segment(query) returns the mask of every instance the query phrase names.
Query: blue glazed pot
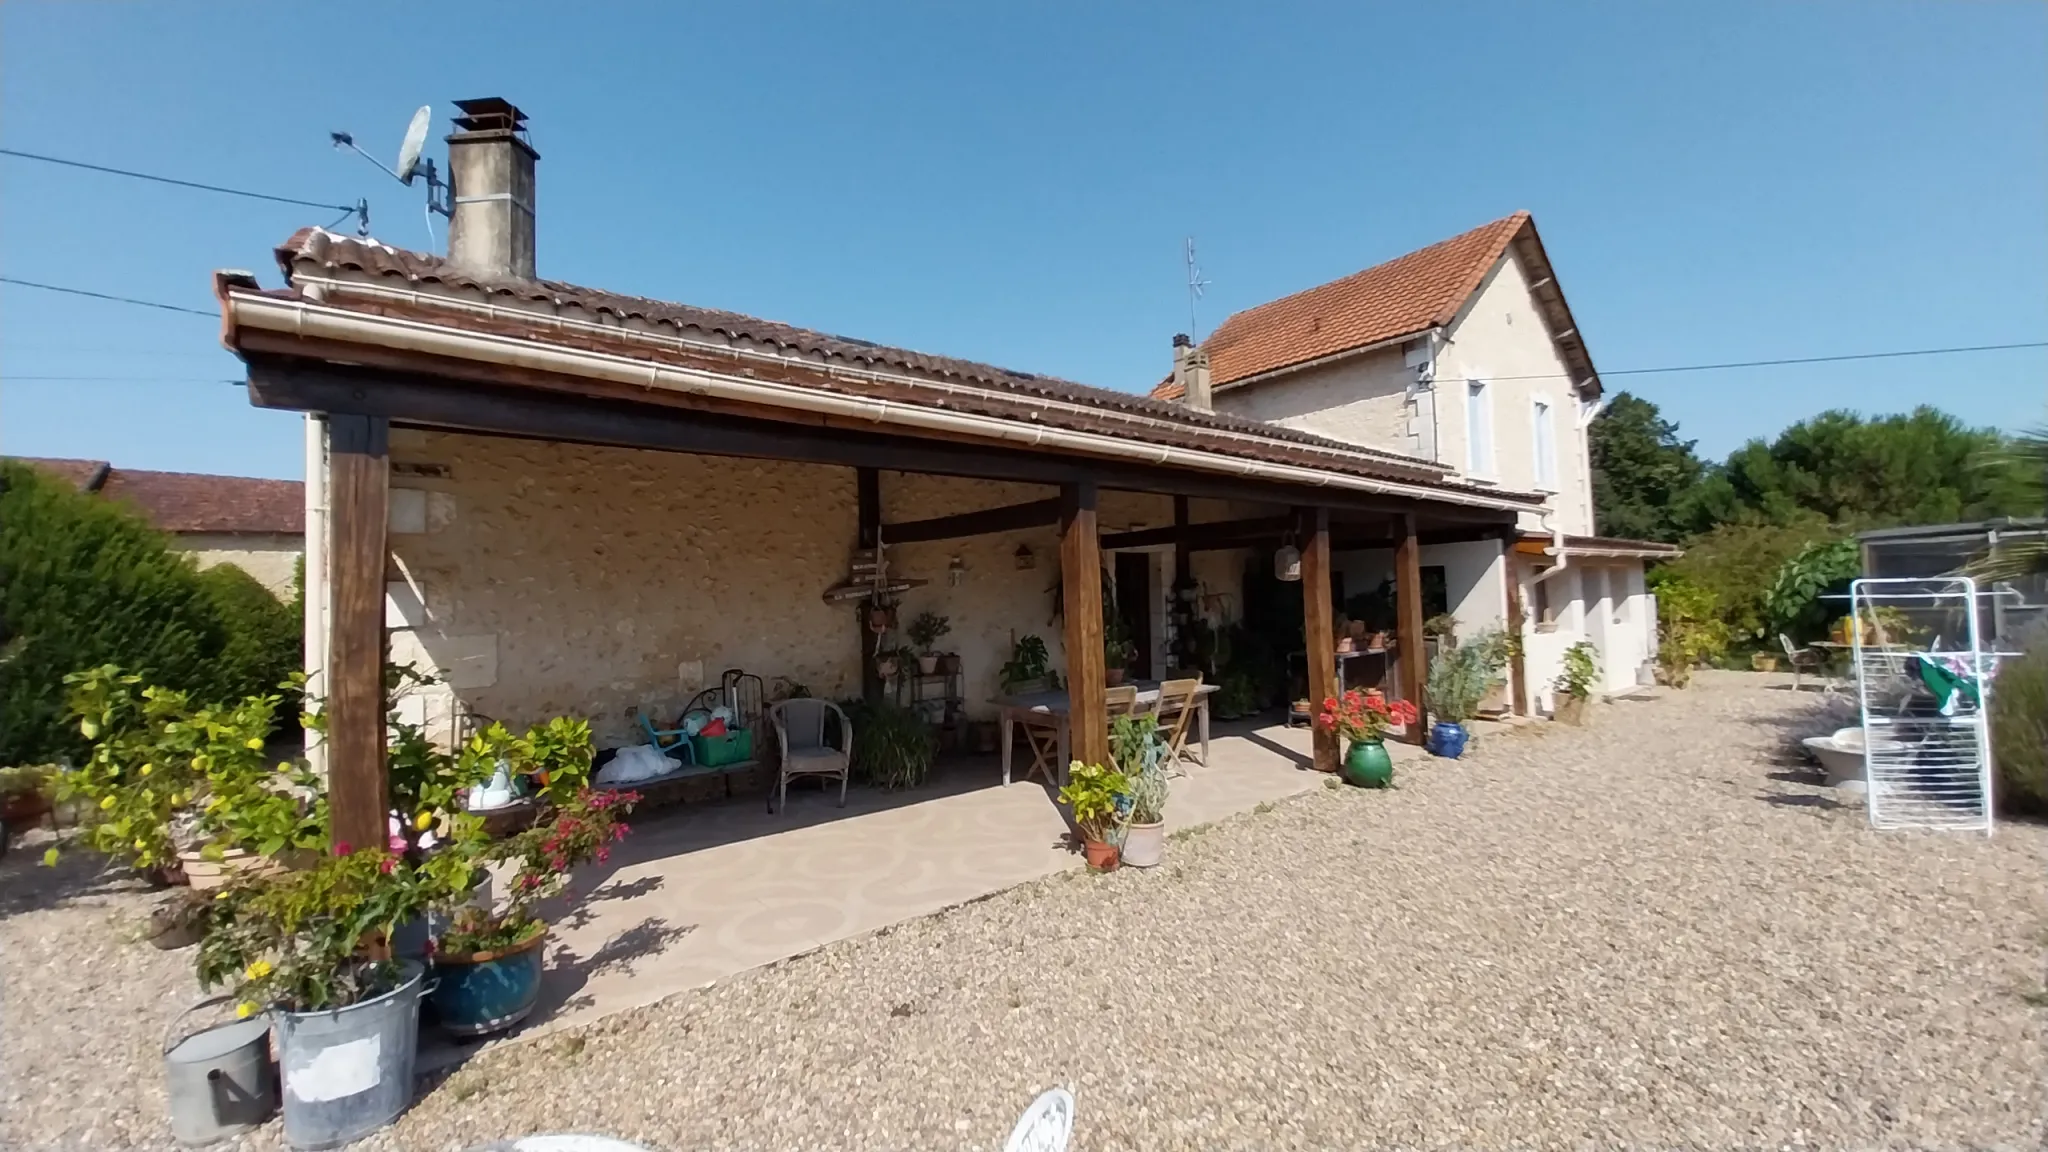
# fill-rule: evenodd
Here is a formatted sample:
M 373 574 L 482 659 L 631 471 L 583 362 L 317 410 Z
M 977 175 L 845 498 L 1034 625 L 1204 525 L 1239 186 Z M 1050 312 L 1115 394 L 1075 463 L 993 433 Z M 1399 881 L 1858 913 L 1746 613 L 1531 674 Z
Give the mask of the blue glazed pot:
M 1438 722 L 1432 726 L 1427 749 L 1437 756 L 1453 759 L 1459 758 L 1465 749 L 1469 734 L 1461 724 Z
M 457 1036 L 481 1036 L 510 1029 L 526 1018 L 536 1003 L 540 989 L 546 933 L 505 952 L 463 956 L 437 955 L 435 967 L 439 983 L 429 998 L 443 1028 Z

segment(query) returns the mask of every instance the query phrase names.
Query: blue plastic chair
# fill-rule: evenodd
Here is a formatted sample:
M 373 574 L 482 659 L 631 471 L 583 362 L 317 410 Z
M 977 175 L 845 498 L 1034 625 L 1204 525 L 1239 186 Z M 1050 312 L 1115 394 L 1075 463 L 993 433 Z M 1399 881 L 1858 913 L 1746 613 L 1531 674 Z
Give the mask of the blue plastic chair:
M 664 754 L 673 756 L 685 765 L 695 765 L 694 750 L 688 730 L 680 726 L 670 729 L 657 728 L 649 714 L 642 709 L 638 714 L 641 725 L 653 745 Z

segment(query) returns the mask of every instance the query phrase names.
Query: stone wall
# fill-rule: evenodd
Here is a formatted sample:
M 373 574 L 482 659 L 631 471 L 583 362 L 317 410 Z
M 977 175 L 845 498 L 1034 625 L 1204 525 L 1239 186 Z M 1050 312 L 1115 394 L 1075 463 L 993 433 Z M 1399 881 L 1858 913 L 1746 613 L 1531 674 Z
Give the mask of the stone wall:
M 394 658 L 446 677 L 447 683 L 406 703 L 413 718 L 444 734 L 457 708 L 523 727 L 559 713 L 587 717 L 604 747 L 633 740 L 636 708 L 667 717 L 728 667 L 800 683 L 819 697 L 854 696 L 874 639 L 860 627 L 856 603 L 826 604 L 820 594 L 845 579 L 856 540 L 856 479 L 849 468 L 402 431 L 393 432 L 394 500 L 424 511 L 393 522 L 419 531 L 394 531 L 387 614 Z M 1062 623 L 1053 617 L 1053 589 L 1061 577 L 1056 528 L 1043 528 L 889 548 L 892 573 L 928 581 L 903 595 L 894 645 L 909 643 L 902 630 L 922 610 L 949 616 L 953 630 L 938 647 L 962 655 L 968 715 L 992 716 L 1000 669 L 1018 635 L 1037 633 L 1063 671 Z M 1056 488 L 884 471 L 881 476 L 883 522 L 901 522 L 1047 498 Z M 1171 523 L 1170 497 L 1105 491 L 1098 514 L 1105 533 Z M 1031 567 L 1019 568 L 1018 547 L 1030 550 Z

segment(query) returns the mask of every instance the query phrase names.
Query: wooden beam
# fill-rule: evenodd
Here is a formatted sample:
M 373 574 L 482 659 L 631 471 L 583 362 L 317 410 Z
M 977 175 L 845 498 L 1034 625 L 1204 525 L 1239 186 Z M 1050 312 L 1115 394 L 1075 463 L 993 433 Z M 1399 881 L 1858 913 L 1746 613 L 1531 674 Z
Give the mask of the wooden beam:
M 1097 532 L 1097 490 L 1093 484 L 1083 483 L 1064 485 L 1061 496 L 1061 567 L 1063 587 L 1064 638 L 1067 667 L 1071 754 L 1074 759 L 1090 765 L 1109 765 L 1101 563 Z
M 859 549 L 874 549 L 877 545 L 882 514 L 879 470 L 871 467 L 856 468 L 857 504 L 857 540 Z M 856 600 L 853 604 L 858 642 L 857 646 L 863 698 L 871 703 L 881 702 L 887 687 L 875 666 L 874 655 L 879 639 L 868 627 L 866 601 Z
M 1175 585 L 1192 580 L 1191 563 L 1191 551 L 1186 544 L 1177 538 L 1175 542 Z M 1190 500 L 1185 496 L 1174 496 L 1173 501 L 1174 524 L 1177 530 L 1184 530 L 1191 522 Z
M 1056 498 L 1010 505 L 971 512 L 880 526 L 881 538 L 889 545 L 984 535 L 1052 525 L 1060 522 L 1060 499 Z
M 1102 538 L 1101 547 L 1107 550 L 1151 547 L 1168 544 L 1195 549 L 1242 546 L 1270 539 L 1275 541 L 1294 525 L 1294 520 L 1286 515 L 1225 521 L 1199 522 L 1110 534 Z
M 1093 483 L 1101 488 L 1280 504 L 1315 502 L 1337 509 L 1399 513 L 1425 506 L 1435 519 L 1497 525 L 1512 513 L 1429 501 L 1247 479 L 1192 470 L 1123 463 L 1093 457 L 691 410 L 645 401 L 469 383 L 448 378 L 254 356 L 248 363 L 248 393 L 255 407 L 381 417 L 415 426 L 538 440 L 885 469 L 1044 484 Z
M 1429 722 L 1426 713 L 1425 688 L 1427 673 L 1427 660 L 1423 629 L 1420 553 L 1421 543 L 1415 527 L 1415 517 L 1411 514 L 1403 517 L 1403 534 L 1395 548 L 1396 616 L 1396 640 L 1400 664 L 1402 697 L 1415 704 L 1419 716 L 1407 735 L 1411 743 L 1422 743 Z
M 382 849 L 386 842 L 389 803 L 386 766 L 385 633 L 386 534 L 388 511 L 388 425 L 383 419 L 361 416 L 330 417 L 329 500 L 331 597 L 325 702 L 328 785 L 333 842 L 356 848 Z
M 1305 653 L 1311 716 L 1317 714 L 1325 700 L 1338 695 L 1332 593 L 1329 513 L 1324 508 L 1296 508 L 1296 528 L 1301 556 L 1301 591 L 1304 609 Z M 1312 728 L 1313 765 L 1317 771 L 1332 773 L 1338 770 L 1339 758 L 1337 735 L 1317 727 Z
M 1509 684 L 1512 713 L 1519 716 L 1528 715 L 1530 693 L 1527 678 L 1525 656 L 1523 649 L 1525 614 L 1519 579 L 1519 562 L 1511 547 L 1504 547 L 1502 558 L 1506 598 L 1506 629 L 1510 639 Z M 1511 533 L 1502 543 L 1512 544 Z

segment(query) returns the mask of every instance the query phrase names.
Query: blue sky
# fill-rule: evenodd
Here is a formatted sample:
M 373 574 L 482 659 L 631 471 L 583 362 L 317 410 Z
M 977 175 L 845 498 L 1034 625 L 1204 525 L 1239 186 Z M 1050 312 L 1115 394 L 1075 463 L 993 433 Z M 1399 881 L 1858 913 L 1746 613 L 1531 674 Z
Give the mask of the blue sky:
M 333 128 L 388 157 L 416 106 L 435 104 L 439 141 L 452 98 L 503 94 L 529 111 L 541 156 L 539 264 L 549 277 L 724 309 L 1131 390 L 1157 380 L 1187 319 L 1181 238 L 1194 234 L 1209 280 L 1200 322 L 1342 275 L 1521 208 L 1531 209 L 1601 369 L 2048 339 L 2048 7 L 2035 2 L 1921 3 L 1034 5 L 90 4 L 17 1 L 0 5 L 0 145 L 343 205 L 368 196 L 377 237 L 405 247 L 428 245 L 417 193 L 327 146 Z M 250 410 L 208 319 L 0 288 L 0 452 L 108 458 L 127 466 L 297 477 L 302 469 L 296 418 Z M 0 159 L 0 266 L 5 275 L 206 308 L 211 269 L 240 266 L 278 283 L 271 247 L 320 213 Z M 1885 413 L 1933 402 L 1976 424 L 2036 424 L 2048 403 L 2048 352 L 2040 351 L 1609 380 L 1653 399 L 1712 455 L 1831 406 Z

